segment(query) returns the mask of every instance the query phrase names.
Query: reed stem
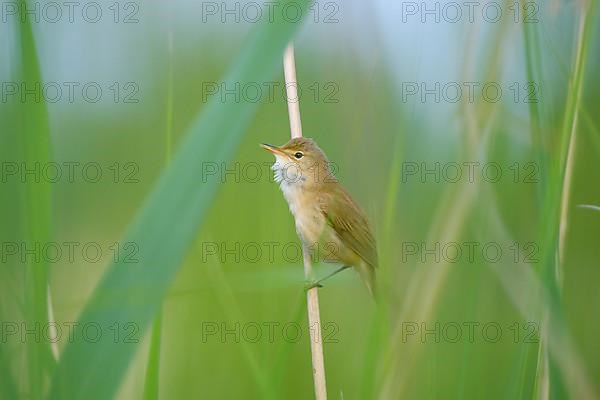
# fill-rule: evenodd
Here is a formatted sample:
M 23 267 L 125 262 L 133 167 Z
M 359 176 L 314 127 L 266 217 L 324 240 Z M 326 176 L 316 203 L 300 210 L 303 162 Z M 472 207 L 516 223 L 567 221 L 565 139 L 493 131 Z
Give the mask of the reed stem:
M 309 329 L 311 344 L 311 350 L 315 396 L 316 400 L 323 400 L 327 399 L 324 359 L 323 352 L 318 294 L 318 288 L 314 287 L 307 291 L 307 302 Z M 287 100 L 291 134 L 292 138 L 302 137 L 302 131 L 298 97 L 293 44 L 290 43 L 286 49 L 284 55 L 284 70 Z M 313 280 L 313 275 L 310 255 L 307 248 L 303 245 L 304 270 L 306 279 Z

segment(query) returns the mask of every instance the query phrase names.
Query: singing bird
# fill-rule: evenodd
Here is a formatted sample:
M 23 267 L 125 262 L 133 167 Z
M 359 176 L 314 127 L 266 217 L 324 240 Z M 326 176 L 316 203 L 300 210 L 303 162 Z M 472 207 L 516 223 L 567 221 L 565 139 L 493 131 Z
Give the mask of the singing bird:
M 307 290 L 314 287 L 322 287 L 321 283 L 325 280 L 347 268 L 353 267 L 357 270 L 372 296 L 375 296 L 375 270 L 378 264 L 375 241 L 366 215 L 337 180 L 332 172 L 327 157 L 314 140 L 303 137 L 291 139 L 288 143 L 278 147 L 268 144 L 260 144 L 263 148 L 274 154 L 276 161 L 272 167 L 276 181 L 279 185 L 294 217 L 296 230 L 304 246 L 310 250 L 312 259 L 328 262 L 341 263 L 341 267 L 329 275 L 317 281 L 311 282 L 306 286 Z

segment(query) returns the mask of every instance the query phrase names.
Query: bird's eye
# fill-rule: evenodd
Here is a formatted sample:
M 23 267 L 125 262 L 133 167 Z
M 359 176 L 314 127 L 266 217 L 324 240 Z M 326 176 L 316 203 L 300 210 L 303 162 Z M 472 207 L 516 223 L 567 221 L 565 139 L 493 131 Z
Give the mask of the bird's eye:
M 295 158 L 299 159 L 303 157 L 303 153 L 301 152 L 296 152 L 294 155 Z

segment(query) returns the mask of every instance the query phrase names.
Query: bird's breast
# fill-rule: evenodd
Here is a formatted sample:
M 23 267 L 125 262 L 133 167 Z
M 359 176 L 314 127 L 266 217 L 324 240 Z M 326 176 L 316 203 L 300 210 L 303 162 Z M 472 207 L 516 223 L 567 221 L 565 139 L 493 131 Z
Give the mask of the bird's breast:
M 325 218 L 320 209 L 316 196 L 306 193 L 302 190 L 291 185 L 283 185 L 282 189 L 290 210 L 295 220 L 296 229 L 303 242 L 307 244 L 313 244 L 322 239 L 323 233 L 326 228 L 326 223 Z

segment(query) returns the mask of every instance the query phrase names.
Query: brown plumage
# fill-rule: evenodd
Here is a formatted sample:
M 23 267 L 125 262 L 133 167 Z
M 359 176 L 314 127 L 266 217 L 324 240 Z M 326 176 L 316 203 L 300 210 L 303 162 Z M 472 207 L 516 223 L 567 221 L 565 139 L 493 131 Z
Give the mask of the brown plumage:
M 263 144 L 262 147 L 272 152 L 276 158 L 276 162 L 273 166 L 276 180 L 279 184 L 295 219 L 296 230 L 304 245 L 308 247 L 315 259 L 338 263 L 356 269 L 372 295 L 375 295 L 375 269 L 378 265 L 375 241 L 367 218 L 365 214 L 333 175 L 327 157 L 314 140 L 307 138 L 296 138 L 279 147 Z

